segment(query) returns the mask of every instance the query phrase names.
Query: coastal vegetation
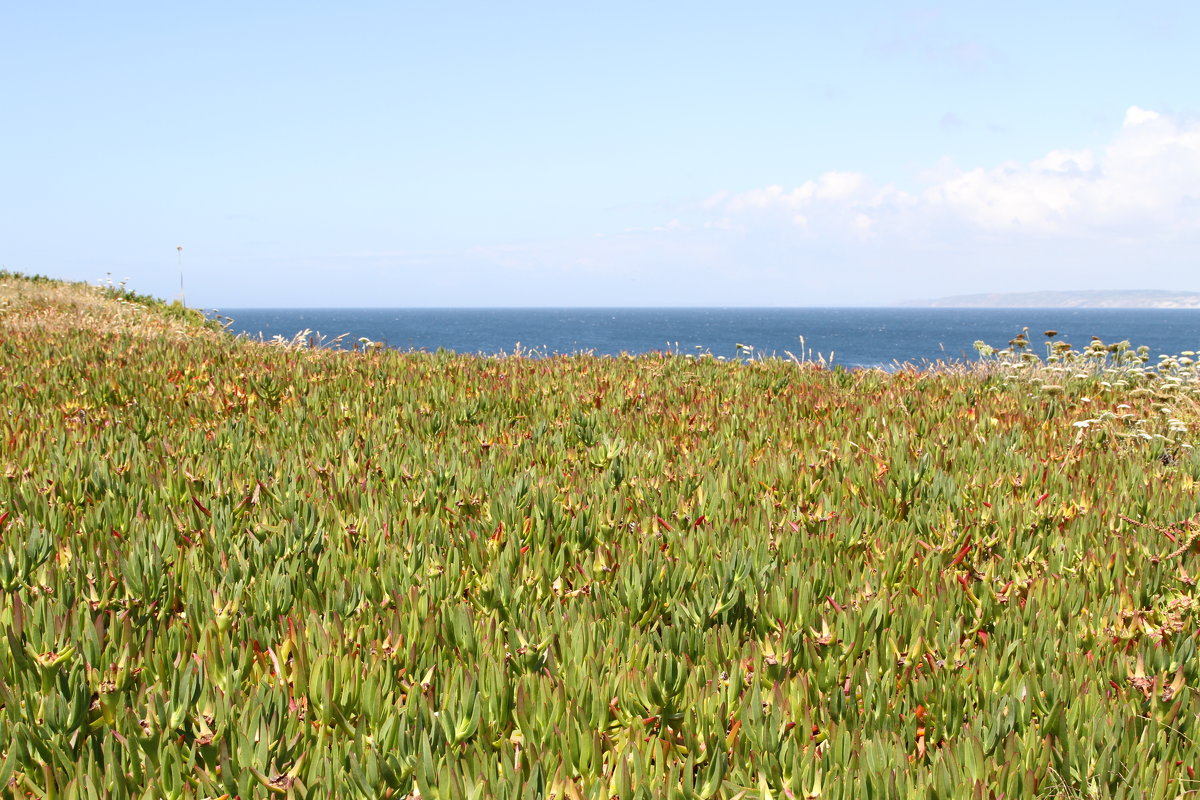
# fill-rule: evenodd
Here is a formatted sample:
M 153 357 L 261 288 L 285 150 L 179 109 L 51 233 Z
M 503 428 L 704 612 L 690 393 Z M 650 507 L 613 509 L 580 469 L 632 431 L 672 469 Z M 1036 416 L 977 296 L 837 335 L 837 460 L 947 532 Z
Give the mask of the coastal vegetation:
M 970 365 L 850 371 L 794 359 L 686 357 L 486 357 L 386 350 L 364 342 L 349 351 L 233 338 L 193 310 L 108 288 L 4 275 L 0 285 L 0 790 L 15 797 L 844 798 L 1187 797 L 1200 791 L 1200 661 L 1196 656 L 1200 602 L 1200 460 L 1195 449 L 1199 384 L 1193 353 L 1154 362 L 1128 343 L 1077 345 L 1022 335 Z

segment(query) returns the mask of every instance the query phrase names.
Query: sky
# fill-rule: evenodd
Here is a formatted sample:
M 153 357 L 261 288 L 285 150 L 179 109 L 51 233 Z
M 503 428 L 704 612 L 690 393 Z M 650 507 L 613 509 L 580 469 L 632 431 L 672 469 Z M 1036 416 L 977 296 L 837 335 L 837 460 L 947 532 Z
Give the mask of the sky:
M 182 296 L 197 307 L 724 306 L 885 305 L 962 293 L 1078 289 L 1200 289 L 1200 4 L 1192 2 L 752 2 L 565 3 L 538 3 L 12 3 L 0 13 L 0 268 L 94 282 L 109 279 L 169 299 Z

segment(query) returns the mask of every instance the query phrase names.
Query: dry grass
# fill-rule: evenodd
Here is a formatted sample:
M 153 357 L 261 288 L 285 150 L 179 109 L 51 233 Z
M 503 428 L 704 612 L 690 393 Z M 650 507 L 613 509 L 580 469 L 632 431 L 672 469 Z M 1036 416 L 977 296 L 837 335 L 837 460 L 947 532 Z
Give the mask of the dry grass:
M 41 330 L 52 332 L 87 330 L 99 333 L 117 333 L 145 337 L 191 338 L 216 335 L 215 331 L 203 325 L 198 313 L 164 304 L 156 308 L 124 298 L 120 292 L 84 283 L 71 283 L 6 275 L 0 278 L 0 331 L 18 331 Z

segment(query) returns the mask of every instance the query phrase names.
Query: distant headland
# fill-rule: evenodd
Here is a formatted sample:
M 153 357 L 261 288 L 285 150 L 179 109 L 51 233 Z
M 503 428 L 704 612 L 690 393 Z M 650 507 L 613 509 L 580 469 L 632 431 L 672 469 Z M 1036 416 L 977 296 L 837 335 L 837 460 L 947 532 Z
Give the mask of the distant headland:
M 1170 308 L 1200 308 L 1200 292 L 1157 290 L 1081 290 L 1077 291 L 1045 291 L 1006 293 L 986 293 L 950 296 L 932 300 L 916 300 L 903 304 L 910 307 L 971 308 Z

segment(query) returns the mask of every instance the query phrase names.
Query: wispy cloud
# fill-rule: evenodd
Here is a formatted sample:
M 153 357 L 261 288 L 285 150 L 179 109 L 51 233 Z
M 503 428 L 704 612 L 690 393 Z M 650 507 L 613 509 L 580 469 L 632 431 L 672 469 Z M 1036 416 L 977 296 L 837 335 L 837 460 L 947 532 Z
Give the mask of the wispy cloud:
M 942 68 L 949 68 L 969 73 L 978 73 L 1004 61 L 1002 56 L 978 38 L 966 38 L 948 29 L 942 14 L 936 11 L 925 10 L 913 12 L 905 16 L 899 26 L 875 42 L 874 51 L 880 56 L 887 59 L 908 58 L 918 58 Z
M 938 123 L 940 128 L 947 131 L 959 129 L 966 125 L 965 121 L 956 114 L 952 112 L 945 112 Z

